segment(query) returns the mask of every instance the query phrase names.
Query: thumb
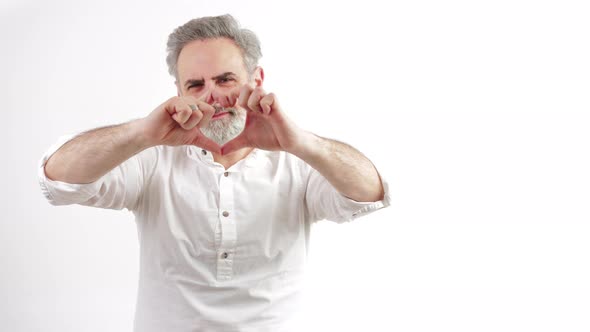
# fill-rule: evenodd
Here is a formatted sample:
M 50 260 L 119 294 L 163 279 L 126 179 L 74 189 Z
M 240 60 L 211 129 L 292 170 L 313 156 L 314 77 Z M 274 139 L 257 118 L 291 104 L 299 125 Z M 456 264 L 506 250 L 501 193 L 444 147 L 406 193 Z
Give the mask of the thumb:
M 221 153 L 221 148 L 217 143 L 201 134 L 199 134 L 194 140 L 192 144 L 196 146 L 200 147 L 206 150 L 217 153 Z

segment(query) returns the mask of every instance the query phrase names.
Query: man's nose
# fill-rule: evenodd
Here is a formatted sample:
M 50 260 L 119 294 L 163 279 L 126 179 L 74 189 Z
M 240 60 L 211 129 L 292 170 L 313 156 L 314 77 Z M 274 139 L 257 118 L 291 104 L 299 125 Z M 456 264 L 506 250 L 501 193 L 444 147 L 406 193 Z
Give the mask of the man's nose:
M 210 91 L 207 91 L 204 100 L 205 102 L 211 105 L 213 105 L 215 101 L 215 99 L 213 95 L 213 91 L 212 90 L 208 90 Z
M 238 98 L 233 98 L 231 94 L 228 94 L 231 92 L 224 92 L 218 90 L 218 89 L 214 89 L 210 91 L 206 97 L 205 101 L 209 104 L 218 104 L 223 107 L 231 107 L 235 104 L 235 100 Z

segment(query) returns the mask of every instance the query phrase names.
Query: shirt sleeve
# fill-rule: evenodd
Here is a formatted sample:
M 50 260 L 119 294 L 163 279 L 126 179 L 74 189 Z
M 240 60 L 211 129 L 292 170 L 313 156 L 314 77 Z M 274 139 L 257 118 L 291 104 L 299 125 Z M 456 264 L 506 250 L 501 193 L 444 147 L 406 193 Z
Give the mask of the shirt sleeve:
M 45 167 L 48 159 L 63 145 L 80 134 L 71 134 L 60 137 L 58 141 L 48 149 L 39 162 L 38 178 L 42 193 L 51 205 L 62 205 L 77 204 L 102 208 L 121 210 L 125 208 L 131 211 L 136 209 L 143 189 L 146 176 L 149 172 L 150 164 L 153 164 L 156 154 L 155 148 L 147 149 L 133 156 L 110 171 L 92 183 L 82 184 L 74 184 L 50 179 L 46 176 Z
M 314 222 L 325 219 L 339 223 L 348 222 L 365 215 L 390 205 L 389 187 L 387 183 L 379 173 L 384 190 L 384 196 L 383 200 L 372 202 L 358 202 L 343 195 L 331 185 L 325 177 L 321 175 L 318 171 L 309 166 L 309 173 L 305 197 L 305 201 L 309 214 Z

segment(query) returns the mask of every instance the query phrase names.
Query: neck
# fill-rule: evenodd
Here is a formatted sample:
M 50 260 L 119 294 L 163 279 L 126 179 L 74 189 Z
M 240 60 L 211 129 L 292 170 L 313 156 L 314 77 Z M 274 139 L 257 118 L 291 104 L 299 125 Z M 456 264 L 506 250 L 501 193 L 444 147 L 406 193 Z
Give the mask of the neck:
M 245 158 L 245 157 L 254 149 L 250 147 L 246 147 L 239 150 L 237 150 L 226 155 L 222 155 L 218 153 L 212 152 L 213 157 L 214 161 L 223 165 L 225 169 L 228 169 L 239 161 Z

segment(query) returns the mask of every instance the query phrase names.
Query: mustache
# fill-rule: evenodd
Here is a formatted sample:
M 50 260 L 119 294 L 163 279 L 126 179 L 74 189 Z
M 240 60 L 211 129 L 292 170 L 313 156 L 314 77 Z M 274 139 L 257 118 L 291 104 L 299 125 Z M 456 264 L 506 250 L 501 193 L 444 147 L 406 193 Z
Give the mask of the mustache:
M 234 107 L 224 107 L 220 105 L 212 105 L 215 110 L 214 116 L 215 115 L 222 112 L 227 112 L 231 115 L 236 115 L 237 113 L 237 109 Z

